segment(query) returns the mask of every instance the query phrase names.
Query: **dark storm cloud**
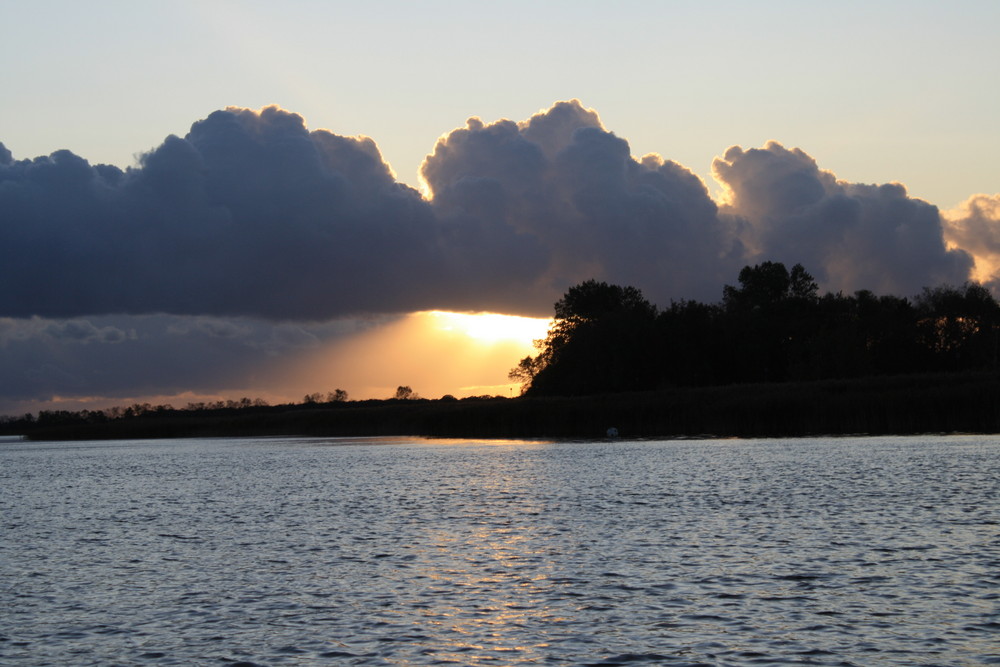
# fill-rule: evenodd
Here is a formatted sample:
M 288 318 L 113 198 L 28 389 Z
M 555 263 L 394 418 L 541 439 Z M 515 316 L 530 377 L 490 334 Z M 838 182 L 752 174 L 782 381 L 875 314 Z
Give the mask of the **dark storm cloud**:
M 747 223 L 741 235 L 748 249 L 747 261 L 773 260 L 802 264 L 815 275 L 824 290 L 849 292 L 867 288 L 877 293 L 911 296 L 926 286 L 966 281 L 973 261 L 966 251 L 946 249 L 942 219 L 936 206 L 909 197 L 901 184 L 867 185 L 839 181 L 832 173 L 821 170 L 810 156 L 798 149 L 787 149 L 774 141 L 759 149 L 731 148 L 712 165 L 716 179 L 728 189 L 729 205 L 723 208 L 724 213 Z
M 966 252 L 945 249 L 941 217 L 934 206 L 907 196 L 901 185 L 870 186 L 840 182 L 804 152 L 770 144 L 761 149 L 732 148 L 715 165 L 715 174 L 731 195 L 721 211 L 702 181 L 686 167 L 655 155 L 634 158 L 626 141 L 604 128 L 596 112 L 575 101 L 561 102 L 525 121 L 485 123 L 476 118 L 441 139 L 421 170 L 432 200 L 399 183 L 372 140 L 307 129 L 301 116 L 277 108 L 220 110 L 195 123 L 185 137 L 170 136 L 129 170 L 90 163 L 66 150 L 32 160 L 16 160 L 0 145 L 0 315 L 16 317 L 163 313 L 290 320 L 319 320 L 359 313 L 389 313 L 425 309 L 474 309 L 545 314 L 571 284 L 590 278 L 637 285 L 657 304 L 682 297 L 716 301 L 744 264 L 769 259 L 803 264 L 819 278 L 822 288 L 914 294 L 924 286 L 965 280 L 972 262 Z

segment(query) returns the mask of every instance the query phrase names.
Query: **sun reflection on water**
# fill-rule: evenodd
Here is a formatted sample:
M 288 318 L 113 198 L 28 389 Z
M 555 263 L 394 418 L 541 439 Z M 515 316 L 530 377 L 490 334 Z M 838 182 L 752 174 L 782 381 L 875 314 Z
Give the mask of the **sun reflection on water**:
M 453 518 L 455 526 L 431 528 L 426 533 L 427 552 L 419 560 L 434 567 L 425 567 L 421 574 L 431 582 L 431 595 L 422 598 L 425 620 L 437 629 L 437 636 L 451 637 L 446 647 L 438 645 L 434 652 L 437 658 L 467 663 L 516 657 L 519 662 L 542 653 L 551 645 L 543 637 L 529 645 L 523 643 L 523 628 L 533 626 L 556 627 L 570 621 L 551 607 L 554 583 L 552 576 L 559 555 L 541 546 L 545 541 L 537 522 L 520 521 L 518 517 L 536 517 L 545 510 L 538 502 L 530 502 L 517 492 L 512 480 L 501 477 L 481 484 L 474 494 L 494 501 L 481 504 L 469 515 Z M 461 591 L 461 600 L 477 598 L 476 591 L 482 591 L 482 599 L 473 608 L 451 604 L 449 591 Z M 512 513 L 511 502 L 517 507 Z

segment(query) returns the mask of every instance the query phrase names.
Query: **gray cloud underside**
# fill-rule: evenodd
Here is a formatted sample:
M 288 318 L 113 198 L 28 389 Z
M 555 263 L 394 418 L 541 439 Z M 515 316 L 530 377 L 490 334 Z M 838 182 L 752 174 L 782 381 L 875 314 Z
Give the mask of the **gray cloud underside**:
M 0 318 L 0 414 L 14 413 L 18 402 L 48 401 L 58 397 L 102 397 L 108 399 L 156 395 L 244 390 L 249 387 L 268 388 L 268 378 L 302 354 L 387 323 L 386 316 L 318 323 L 268 322 L 254 319 L 166 315 L 128 315 L 55 320 L 44 318 Z
M 865 289 L 909 295 L 925 286 L 967 280 L 974 262 L 969 252 L 945 247 L 946 224 L 934 205 L 908 197 L 902 185 L 862 185 L 840 181 L 803 152 L 772 143 L 760 149 L 731 148 L 714 163 L 714 173 L 728 195 L 724 204 L 714 202 L 702 181 L 684 166 L 654 155 L 634 159 L 625 140 L 604 129 L 597 114 L 575 101 L 561 102 L 523 122 L 474 120 L 440 139 L 421 170 L 432 199 L 397 181 L 372 139 L 339 136 L 326 130 L 309 131 L 300 116 L 277 108 L 220 110 L 195 123 L 185 137 L 170 136 L 129 170 L 93 164 L 65 150 L 32 160 L 17 160 L 0 144 L 0 316 L 68 318 L 86 315 L 167 313 L 185 315 L 243 316 L 275 320 L 320 320 L 360 313 L 391 313 L 433 308 L 546 314 L 568 286 L 591 277 L 638 286 L 657 304 L 684 297 L 715 301 L 744 264 L 768 259 L 805 264 L 827 290 Z M 949 240 L 974 251 L 996 235 L 995 226 L 951 221 Z M 117 334 L 67 331 L 81 337 Z

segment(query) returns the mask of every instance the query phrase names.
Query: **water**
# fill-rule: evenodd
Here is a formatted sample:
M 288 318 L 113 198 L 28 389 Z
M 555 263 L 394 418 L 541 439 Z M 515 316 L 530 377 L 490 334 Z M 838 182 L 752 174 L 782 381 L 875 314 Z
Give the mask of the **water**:
M 1000 437 L 927 437 L 743 441 L 493 442 L 424 440 L 259 439 L 0 444 L 0 663 L 34 665 L 574 664 L 741 665 L 1000 665 Z

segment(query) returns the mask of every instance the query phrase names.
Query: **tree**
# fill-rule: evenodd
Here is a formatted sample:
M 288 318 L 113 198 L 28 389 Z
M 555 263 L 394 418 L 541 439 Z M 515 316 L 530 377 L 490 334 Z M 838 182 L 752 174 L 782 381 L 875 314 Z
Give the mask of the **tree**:
M 818 298 L 818 285 L 812 275 L 809 274 L 801 264 L 795 264 L 792 269 L 789 275 L 789 283 L 787 294 L 789 298 L 815 302 Z
M 665 386 L 813 380 L 922 372 L 996 369 L 1000 363 L 1000 305 L 984 286 L 972 283 L 927 289 L 912 302 L 904 297 L 878 296 L 864 290 L 849 296 L 838 293 L 819 297 L 817 282 L 800 263 L 788 270 L 782 263 L 768 261 L 741 269 L 737 286 L 725 285 L 722 302 L 714 305 L 682 300 L 661 313 L 635 287 L 622 287 L 592 280 L 573 286 L 555 305 L 556 318 L 545 339 L 536 342 L 537 354 L 521 359 L 509 373 L 510 379 L 521 382 L 527 395 L 573 395 L 638 390 Z
M 528 388 L 541 367 L 541 362 L 542 354 L 537 357 L 525 356 L 517 365 L 508 372 L 508 379 L 521 383 L 523 388 Z
M 624 313 L 641 314 L 655 316 L 656 308 L 646 300 L 639 289 L 631 286 L 622 287 L 591 279 L 569 289 L 562 299 L 554 305 L 556 320 L 580 322 L 598 320 L 611 315 L 620 315 Z
M 727 357 L 729 350 L 722 338 L 724 330 L 721 324 L 724 312 L 718 305 L 709 305 L 694 301 L 671 302 L 671 307 L 658 314 L 657 321 L 659 376 L 661 383 L 672 385 L 710 385 L 727 382 L 728 378 L 723 372 L 732 367 Z
M 348 399 L 348 392 L 342 389 L 338 388 L 331 392 L 327 393 L 327 402 L 346 402 Z
M 926 287 L 922 294 L 916 298 L 915 306 L 918 314 L 918 339 L 933 356 L 932 370 L 960 370 L 995 366 L 997 358 L 997 336 L 1000 323 L 1000 307 L 986 288 L 976 283 L 965 283 L 961 288 L 946 285 L 931 289 Z
M 744 267 L 737 276 L 741 287 L 725 286 L 723 292 L 723 306 L 725 310 L 726 350 L 736 353 L 730 355 L 732 366 L 727 372 L 734 381 L 780 381 L 788 379 L 795 368 L 808 368 L 809 338 L 818 328 L 818 287 L 813 277 L 799 264 L 794 265 L 790 273 L 781 262 L 766 261 L 758 265 Z
M 739 288 L 728 285 L 723 288 L 723 302 L 727 309 L 768 309 L 787 300 L 792 299 L 814 302 L 818 299 L 818 286 L 813 277 L 799 263 L 793 266 L 790 273 L 781 262 L 766 261 L 758 265 L 743 267 L 738 276 Z
M 641 291 L 631 286 L 623 287 L 593 280 L 571 287 L 555 305 L 555 321 L 545 339 L 536 343 L 540 353 L 536 356 L 523 358 L 509 374 L 509 378 L 528 383 L 524 393 L 568 395 L 620 391 L 651 388 L 655 383 L 655 364 L 649 355 L 654 348 L 654 327 L 656 308 L 643 297 Z
M 397 400 L 416 400 L 420 398 L 409 386 L 399 386 L 396 390 L 394 397 Z

